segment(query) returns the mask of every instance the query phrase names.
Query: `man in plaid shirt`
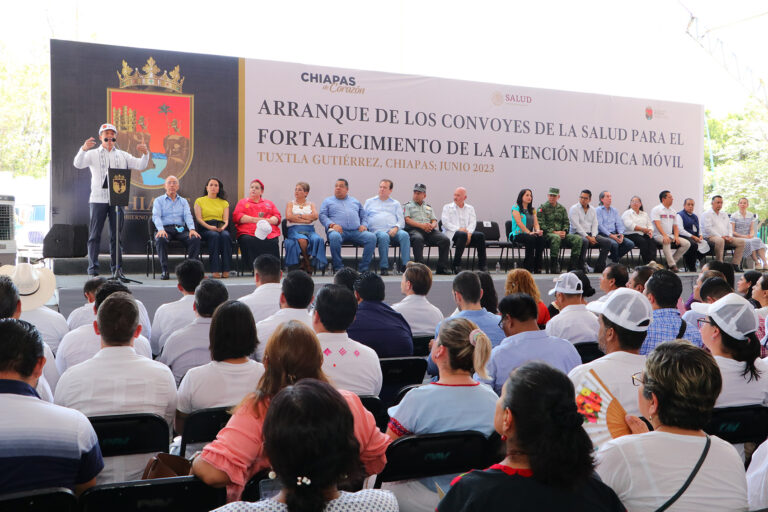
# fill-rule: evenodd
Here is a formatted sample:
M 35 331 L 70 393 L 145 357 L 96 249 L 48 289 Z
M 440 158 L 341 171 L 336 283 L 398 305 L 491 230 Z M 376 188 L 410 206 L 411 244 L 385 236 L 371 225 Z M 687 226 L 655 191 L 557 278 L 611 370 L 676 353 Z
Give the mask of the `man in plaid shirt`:
M 701 336 L 696 325 L 685 322 L 676 306 L 682 291 L 682 283 L 680 279 L 674 272 L 667 270 L 658 270 L 646 281 L 644 293 L 651 303 L 653 310 L 652 320 L 645 340 L 640 350 L 640 355 L 647 355 L 660 343 L 680 338 L 686 339 L 695 345 L 701 347 L 702 343 Z

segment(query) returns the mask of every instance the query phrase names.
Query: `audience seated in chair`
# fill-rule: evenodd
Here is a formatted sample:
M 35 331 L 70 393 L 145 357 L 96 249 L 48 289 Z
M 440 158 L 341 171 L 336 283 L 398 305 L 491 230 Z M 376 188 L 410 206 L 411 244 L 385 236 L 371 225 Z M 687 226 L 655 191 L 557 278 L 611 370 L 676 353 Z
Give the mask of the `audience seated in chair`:
M 502 387 L 511 371 L 531 360 L 537 360 L 545 362 L 565 373 L 581 363 L 581 359 L 573 344 L 566 340 L 550 336 L 545 332 L 540 330 L 536 322 L 537 310 L 535 302 L 528 294 L 516 293 L 504 297 L 499 305 L 501 316 L 501 326 L 507 337 L 493 350 L 487 368 L 489 377 L 485 378 L 476 373 L 475 379 L 491 385 L 497 394 L 501 393 Z
M 308 309 L 314 297 L 314 283 L 311 276 L 302 270 L 293 270 L 286 274 L 281 285 L 281 293 L 279 299 L 279 310 L 270 316 L 256 323 L 257 334 L 260 342 L 255 351 L 255 358 L 261 362 L 266 345 L 272 334 L 280 324 L 290 320 L 300 321 L 311 327 L 312 319 Z
M 282 273 L 280 266 L 280 259 L 270 254 L 262 254 L 254 260 L 253 265 L 256 288 L 253 292 L 237 299 L 246 305 L 251 309 L 255 322 L 259 322 L 277 312 L 280 308 L 279 299 L 282 292 L 280 284 Z
M 85 324 L 91 324 L 95 319 L 95 314 L 93 310 L 93 303 L 95 300 L 95 294 L 97 289 L 107 281 L 104 277 L 92 277 L 87 280 L 83 287 L 83 295 L 86 300 L 85 304 L 73 310 L 67 317 L 67 323 L 70 331 Z
M 437 508 L 438 512 L 473 510 L 493 512 L 540 510 L 606 511 L 621 512 L 626 510 L 615 493 L 595 476 L 591 442 L 582 426 L 584 421 L 575 404 L 573 385 L 563 373 L 541 362 L 531 362 L 520 367 L 506 379 L 495 409 L 494 427 L 506 445 L 506 458 L 482 471 L 473 471 L 456 478 Z
M 721 374 L 722 389 L 715 404 L 717 408 L 749 405 L 768 405 L 768 364 L 760 358 L 760 342 L 755 334 L 758 328 L 759 320 L 754 307 L 744 298 L 734 293 L 730 293 L 712 303 L 693 303 L 692 310 L 705 316 L 697 321 L 700 327 L 703 344 L 712 354 Z M 744 447 L 740 444 L 735 445 L 743 459 Z
M 95 322 L 80 327 L 68 333 L 62 340 L 56 360 L 56 365 L 60 375 L 64 374 L 67 369 L 91 358 L 97 354 L 101 348 L 101 339 L 95 328 Z M 118 292 L 131 293 L 127 287 L 118 281 L 107 281 L 96 291 L 96 299 L 93 305 L 96 313 L 103 302 L 111 295 Z M 139 334 L 134 343 L 134 348 L 137 354 L 152 360 L 152 353 L 150 344 L 147 338 Z
M 101 349 L 90 359 L 72 367 L 62 374 L 55 393 L 56 404 L 78 410 L 89 417 L 118 414 L 145 413 L 157 414 L 165 419 L 171 429 L 177 402 L 176 383 L 168 367 L 161 363 L 137 354 L 133 346 L 140 332 L 138 307 L 132 296 L 124 292 L 114 292 L 101 302 L 97 314 L 97 332 L 100 337 Z M 136 454 L 116 457 L 107 457 L 105 469 L 98 477 L 98 484 L 140 479 L 150 454 Z
M 228 299 L 227 287 L 220 281 L 213 279 L 205 279 L 197 286 L 193 306 L 196 316 L 194 321 L 185 327 L 176 331 L 169 336 L 158 360 L 170 367 L 178 385 L 189 369 L 204 365 L 211 361 L 210 346 L 210 334 L 212 316 L 217 307 Z
M 217 407 L 233 406 L 239 403 L 250 393 L 257 388 L 258 383 L 264 372 L 264 366 L 248 357 L 255 351 L 258 342 L 256 327 L 248 307 L 237 301 L 226 301 L 215 309 L 210 325 L 210 343 L 209 348 L 211 361 L 207 364 L 190 369 L 183 378 L 178 390 L 178 400 L 175 417 L 175 431 L 183 434 L 185 420 L 192 412 L 202 409 Z
M 713 357 L 705 351 L 688 343 L 669 341 L 660 344 L 648 355 L 643 372 L 632 376 L 639 386 L 638 405 L 640 412 L 651 424 L 653 431 L 649 433 L 646 424 L 636 417 L 627 418 L 633 434 L 612 439 L 602 445 L 597 453 L 597 472 L 603 481 L 614 490 L 628 510 L 657 510 L 680 490 L 701 459 L 701 465 L 690 484 L 674 503 L 674 510 L 713 510 L 724 511 L 747 510 L 747 488 L 743 462 L 733 446 L 715 436 L 707 436 L 702 430 L 708 423 L 722 386 L 720 371 Z
M 329 382 L 322 370 L 323 355 L 317 338 L 313 331 L 300 322 L 290 321 L 278 327 L 266 348 L 265 357 L 268 363 L 265 367 L 265 374 L 254 394 L 250 395 L 238 406 L 228 424 L 194 461 L 191 472 L 210 485 L 217 487 L 228 486 L 228 502 L 239 498 L 244 486 L 253 475 L 271 465 L 264 448 L 263 426 L 271 401 L 280 390 L 308 377 Z M 356 394 L 346 391 L 340 391 L 352 412 L 355 436 L 359 444 L 359 456 L 367 475 L 378 473 L 385 465 L 385 451 L 390 439 L 377 428 L 375 418 L 363 406 Z M 294 425 L 308 425 L 290 418 Z M 324 411 L 323 418 L 332 417 Z
M 436 327 L 444 318 L 442 312 L 428 301 L 427 296 L 432 286 L 432 272 L 424 263 L 409 262 L 406 266 L 400 285 L 401 291 L 405 298 L 391 307 L 403 316 L 408 323 L 414 337 L 423 336 L 431 336 L 434 332 Z
M 487 377 L 485 367 L 489 359 L 492 346 L 489 339 L 471 320 L 455 318 L 442 323 L 438 337 L 434 341 L 431 352 L 432 358 L 439 369 L 439 381 L 410 390 L 398 405 L 389 408 L 390 420 L 386 434 L 395 439 L 403 436 L 458 431 L 475 430 L 489 437 L 494 432 L 493 419 L 497 396 L 491 388 L 472 379 L 475 369 L 481 377 Z M 433 511 L 439 500 L 434 483 L 444 490 L 456 475 L 447 475 L 437 478 L 429 478 L 384 485 L 397 495 L 401 511 Z
M 629 279 L 628 269 L 625 265 L 618 263 L 610 263 L 601 274 L 599 283 L 599 287 L 605 294 L 598 299 L 598 301 L 606 301 L 615 290 L 625 288 Z
M 595 315 L 589 312 L 583 297 L 583 283 L 575 273 L 569 272 L 560 275 L 556 280 L 553 289 L 549 291 L 549 295 L 554 295 L 559 312 L 547 323 L 545 331 L 550 336 L 565 339 L 574 344 L 593 342 L 598 340 L 599 323 Z
M 43 368 L 43 373 L 37 382 L 35 389 L 42 400 L 49 402 L 53 402 L 53 393 L 59 378 L 59 374 L 55 364 L 55 357 L 49 346 L 43 342 L 43 347 L 45 360 L 45 364 Z M 11 279 L 8 276 L 0 275 L 0 319 L 7 318 L 19 319 L 21 314 L 22 304 L 18 290 Z
M 468 271 L 462 271 L 454 277 L 452 288 L 453 297 L 459 311 L 444 321 L 456 318 L 465 318 L 474 322 L 488 337 L 494 347 L 500 344 L 504 337 L 504 333 L 499 325 L 500 316 L 486 311 L 480 304 L 483 292 L 479 277 L 475 273 Z M 438 375 L 438 369 L 429 355 L 428 360 L 428 373 L 433 376 Z M 434 336 L 436 339 L 439 333 L 440 324 L 435 329 Z
M 327 510 L 398 512 L 397 502 L 390 492 L 368 489 L 352 493 L 339 490 L 340 481 L 360 478 L 359 444 L 355 429 L 355 418 L 348 405 L 348 399 L 326 383 L 315 379 L 306 379 L 280 390 L 272 400 L 263 423 L 264 452 L 271 462 L 282 488 L 278 495 L 255 503 L 239 502 L 220 507 L 219 511 L 292 511 Z
M 633 271 L 629 275 L 626 285 L 627 288 L 632 289 L 640 293 L 644 293 L 645 288 L 645 284 L 651 276 L 656 270 L 654 267 L 645 265 L 635 267 Z
M 647 355 L 660 343 L 680 338 L 685 338 L 698 347 L 702 346 L 701 336 L 695 325 L 685 322 L 676 306 L 682 291 L 682 282 L 676 274 L 669 270 L 657 270 L 646 283 L 644 293 L 651 303 L 653 308 L 653 317 L 646 338 L 640 351 L 641 355 Z
M 587 305 L 587 309 L 598 316 L 600 327 L 597 342 L 605 355 L 588 363 L 580 365 L 570 371 L 568 375 L 575 387 L 577 397 L 585 385 L 589 386 L 587 379 L 593 379 L 589 372 L 593 371 L 611 394 L 618 400 L 628 414 L 639 416 L 639 410 L 637 406 L 637 390 L 632 381 L 631 376 L 643 370 L 646 357 L 638 354 L 652 317 L 652 309 L 648 300 L 639 292 L 625 288 L 618 290 L 605 302 L 593 302 Z M 592 440 L 598 448 L 599 439 L 596 435 Z
M 356 270 L 350 267 L 344 267 L 335 273 L 333 277 L 333 283 L 335 284 L 344 286 L 354 293 L 354 283 L 360 278 L 360 273 Z
M 354 294 L 342 286 L 333 284 L 324 286 L 318 293 L 311 324 L 315 331 L 324 354 L 322 369 L 335 387 L 353 392 L 358 395 L 379 395 L 382 387 L 382 373 L 378 356 L 373 349 L 350 338 L 346 331 L 353 321 L 359 306 Z
M 20 263 L 16 265 L 3 265 L 0 269 L 0 275 L 8 276 L 19 291 L 19 297 L 21 301 L 21 314 L 20 319 L 35 325 L 43 340 L 56 355 L 58 347 L 63 337 L 69 330 L 66 319 L 58 312 L 44 305 L 52 298 L 56 288 L 56 279 L 51 269 L 35 267 L 28 263 Z
M 155 312 L 152 324 L 152 331 L 150 341 L 152 346 L 153 354 L 158 355 L 162 350 L 168 337 L 174 332 L 193 322 L 195 318 L 193 306 L 195 289 L 205 277 L 205 268 L 200 260 L 188 259 L 176 266 L 175 271 L 178 283 L 177 288 L 183 296 L 176 301 L 160 305 Z
M 0 470 L 0 494 L 55 487 L 66 487 L 79 494 L 95 484 L 97 476 L 104 466 L 96 434 L 87 419 L 81 412 L 61 407 L 39 399 L 34 387 L 42 374 L 45 361 L 42 337 L 31 323 L 4 317 L 0 323 L 0 408 L 3 412 L 0 418 Z
M 413 352 L 412 333 L 410 327 L 403 316 L 387 304 L 383 302 L 385 298 L 385 286 L 381 277 L 373 272 L 363 272 L 355 283 L 355 295 L 358 301 L 357 313 L 352 323 L 347 329 L 349 337 L 374 349 L 380 358 L 411 356 Z
M 541 299 L 541 295 L 532 274 L 527 269 L 514 269 L 507 272 L 505 283 L 505 295 L 509 295 L 515 293 L 524 293 L 530 295 L 536 302 L 538 310 L 537 323 L 541 329 L 548 323 L 551 317 L 549 310 Z M 493 313 L 498 314 L 497 308 Z M 484 288 L 484 296 L 485 294 L 485 286 Z

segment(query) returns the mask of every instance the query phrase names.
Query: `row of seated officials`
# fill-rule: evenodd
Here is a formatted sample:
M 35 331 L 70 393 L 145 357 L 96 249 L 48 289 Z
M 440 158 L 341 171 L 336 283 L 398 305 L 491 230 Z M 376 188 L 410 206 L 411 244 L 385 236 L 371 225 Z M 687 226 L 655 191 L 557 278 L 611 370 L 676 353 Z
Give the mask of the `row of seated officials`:
M 758 335 L 768 302 L 768 285 L 761 275 L 745 292 L 733 293 L 733 267 L 705 268 L 695 286 L 690 311 L 680 315 L 682 284 L 675 272 L 640 266 L 630 275 L 616 263 L 604 271 L 599 287 L 607 293 L 595 302 L 584 299 L 595 291 L 582 271 L 558 276 L 547 308 L 529 272 L 519 269 L 509 272 L 502 301 L 481 302 L 486 292 L 479 274 L 464 271 L 455 276 L 452 292 L 458 312 L 419 330 L 406 320 L 408 310 L 427 311 L 431 272 L 419 263 L 407 266 L 401 286 L 406 298 L 402 314 L 384 303 L 383 282 L 375 273 L 361 273 L 350 289 L 342 284 L 325 285 L 314 297 L 314 283 L 304 271 L 290 272 L 281 280 L 279 259 L 265 255 L 255 261 L 256 291 L 237 301 L 228 300 L 226 287 L 214 279 L 205 279 L 201 263 L 188 259 L 177 270 L 182 300 L 158 308 L 151 330 L 161 332 L 147 357 L 140 354 L 141 307 L 122 284 L 107 281 L 95 289 L 90 328 L 100 345 L 84 361 L 69 361 L 52 387 L 44 375 L 49 347 L 42 339 L 46 318 L 34 320 L 39 308 L 22 311 L 30 282 L 46 285 L 45 270 L 20 266 L 0 282 L 0 347 L 0 404 L 6 413 L 0 421 L 0 493 L 62 484 L 79 492 L 96 483 L 136 479 L 147 462 L 147 454 L 101 458 L 97 438 L 85 416 L 153 411 L 182 433 L 187 415 L 200 408 L 237 405 L 227 426 L 193 458 L 192 472 L 211 486 L 227 486 L 228 510 L 523 510 L 564 508 L 578 510 L 655 510 L 674 497 L 676 510 L 748 510 L 768 505 L 768 447 L 761 445 L 751 456 L 749 480 L 743 466 L 750 447 L 732 445 L 703 431 L 716 407 L 768 404 L 768 383 Z M 500 435 L 507 452 L 503 460 L 482 471 L 388 484 L 384 491 L 341 492 L 338 485 L 384 470 L 388 444 L 402 436 L 468 430 Z M 399 338 L 391 326 L 402 319 L 409 343 L 415 333 L 435 336 L 428 356 L 432 382 L 414 389 L 388 411 L 391 420 L 383 434 L 357 395 L 377 395 L 382 386 L 379 358 L 411 354 L 380 351 Z M 278 496 L 254 503 L 237 502 L 248 479 L 270 467 L 283 488 Z M 605 356 L 583 364 L 577 347 L 596 341 Z M 56 367 L 68 344 L 87 345 L 87 338 L 64 337 L 56 348 Z M 387 332 L 369 347 L 367 334 Z M 57 406 L 41 400 L 47 386 Z M 273 312 L 261 317 L 271 299 Z

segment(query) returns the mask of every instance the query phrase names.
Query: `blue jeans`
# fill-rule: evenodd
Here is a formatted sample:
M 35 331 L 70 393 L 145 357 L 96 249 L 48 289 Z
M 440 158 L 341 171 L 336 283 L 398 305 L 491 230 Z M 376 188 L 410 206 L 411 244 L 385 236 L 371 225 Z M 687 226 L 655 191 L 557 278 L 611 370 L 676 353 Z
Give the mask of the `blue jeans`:
M 331 252 L 333 269 L 338 270 L 343 267 L 343 261 L 341 255 L 341 247 L 342 243 L 349 242 L 363 247 L 363 255 L 359 267 L 359 271 L 363 272 L 368 270 L 373 256 L 376 245 L 376 236 L 372 233 L 368 231 L 344 231 L 340 234 L 336 230 L 330 229 L 327 234 Z
M 214 273 L 229 272 L 231 268 L 232 250 L 232 243 L 230 233 L 226 229 L 220 232 L 201 228 L 200 234 L 202 239 L 208 244 L 210 269 Z
M 311 260 L 313 267 L 320 268 L 324 268 L 327 264 L 327 260 L 325 252 L 325 242 L 323 238 L 315 232 L 314 225 L 294 225 L 288 227 L 285 234 L 285 265 L 289 267 L 299 264 L 299 259 L 301 256 L 301 249 L 297 240 L 303 239 L 308 240 L 307 252 Z
M 597 235 L 598 240 L 607 241 L 610 245 L 610 257 L 614 262 L 618 262 L 623 256 L 631 251 L 635 246 L 634 242 L 625 236 L 621 244 L 620 244 L 610 237 L 603 235 Z
M 375 233 L 380 260 L 379 269 L 388 269 L 388 252 L 390 244 L 401 247 L 401 261 L 403 268 L 407 264 L 410 258 L 410 237 L 408 233 L 399 228 L 394 237 L 390 237 L 387 231 L 376 231 Z

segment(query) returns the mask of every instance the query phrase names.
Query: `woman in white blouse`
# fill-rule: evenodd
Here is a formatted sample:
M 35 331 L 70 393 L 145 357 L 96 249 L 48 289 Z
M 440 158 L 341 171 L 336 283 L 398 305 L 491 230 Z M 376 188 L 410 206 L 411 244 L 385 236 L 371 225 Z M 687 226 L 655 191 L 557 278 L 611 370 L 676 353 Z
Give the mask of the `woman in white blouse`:
M 641 258 L 644 264 L 648 264 L 653 260 L 657 247 L 653 237 L 653 224 L 648 214 L 644 211 L 641 199 L 637 196 L 632 196 L 628 209 L 622 214 L 622 219 L 626 228 L 625 237 L 631 240 L 640 251 Z

